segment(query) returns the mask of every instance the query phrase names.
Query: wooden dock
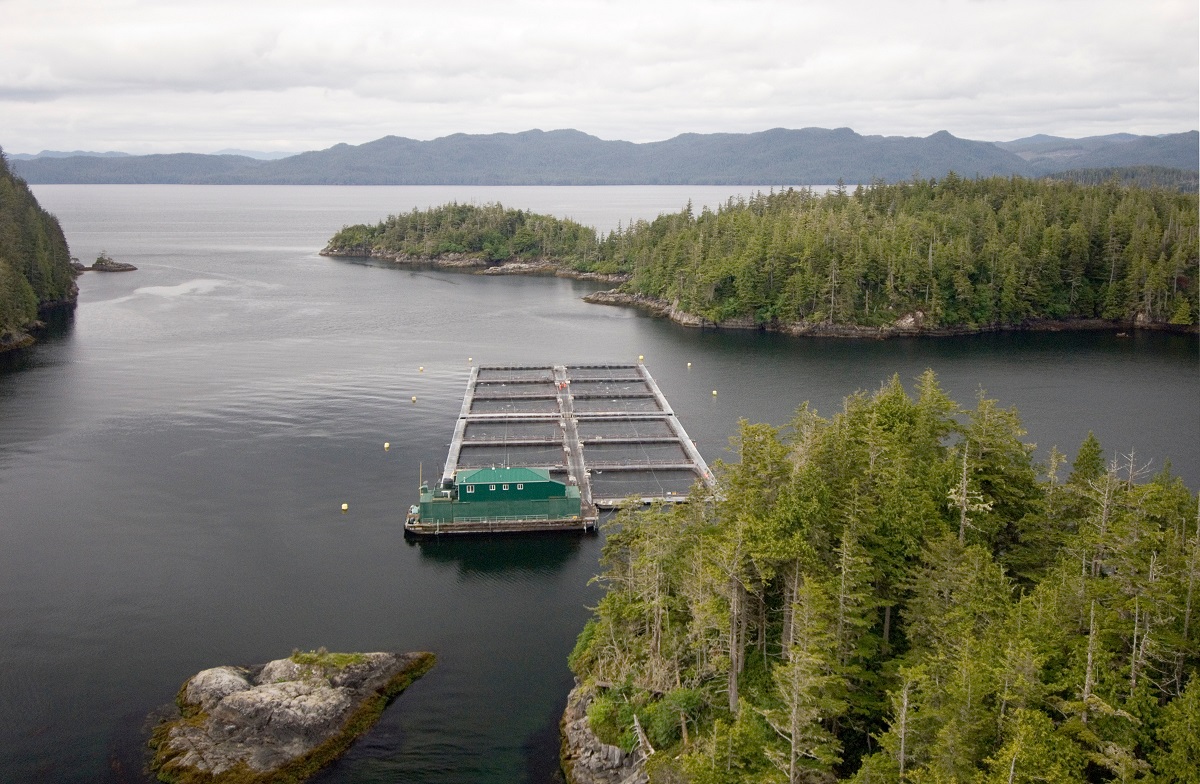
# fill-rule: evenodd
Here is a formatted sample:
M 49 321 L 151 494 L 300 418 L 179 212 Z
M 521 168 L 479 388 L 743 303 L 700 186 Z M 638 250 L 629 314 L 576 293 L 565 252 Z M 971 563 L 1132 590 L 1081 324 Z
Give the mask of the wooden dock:
M 618 364 L 531 366 L 481 366 L 472 368 L 441 478 L 443 487 L 450 487 L 459 470 L 492 467 L 524 467 L 548 469 L 565 483 L 579 487 L 583 517 L 595 520 L 599 509 L 614 508 L 633 496 L 644 503 L 684 501 L 696 480 L 712 486 L 712 473 L 644 364 Z

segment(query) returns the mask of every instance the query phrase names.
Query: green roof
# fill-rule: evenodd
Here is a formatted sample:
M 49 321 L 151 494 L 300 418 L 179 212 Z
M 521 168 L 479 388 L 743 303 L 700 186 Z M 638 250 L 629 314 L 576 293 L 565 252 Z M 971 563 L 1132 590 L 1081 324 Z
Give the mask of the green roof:
M 459 471 L 456 476 L 456 484 L 530 483 L 550 481 L 549 469 L 518 467 L 510 468 L 487 468 Z

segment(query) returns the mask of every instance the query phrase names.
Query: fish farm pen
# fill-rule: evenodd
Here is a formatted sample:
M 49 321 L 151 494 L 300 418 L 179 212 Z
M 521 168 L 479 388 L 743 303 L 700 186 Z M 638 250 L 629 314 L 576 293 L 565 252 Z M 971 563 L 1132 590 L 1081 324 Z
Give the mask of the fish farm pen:
M 622 364 L 531 366 L 482 366 L 472 368 L 442 475 L 436 486 L 421 484 L 419 504 L 411 506 L 405 522 L 406 534 L 425 535 L 595 529 L 600 509 L 614 508 L 632 497 L 646 503 L 684 501 L 696 481 L 712 486 L 712 474 L 644 364 Z

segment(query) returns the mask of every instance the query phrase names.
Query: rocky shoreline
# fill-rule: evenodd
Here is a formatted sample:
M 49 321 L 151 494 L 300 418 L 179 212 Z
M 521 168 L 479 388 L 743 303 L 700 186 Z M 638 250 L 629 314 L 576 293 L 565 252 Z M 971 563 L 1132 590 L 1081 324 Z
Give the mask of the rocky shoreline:
M 38 309 L 38 319 L 13 331 L 0 333 L 0 354 L 26 348 L 35 345 L 39 335 L 47 329 L 47 320 L 54 320 L 59 313 L 69 315 L 76 308 L 78 291 L 77 287 L 72 290 L 72 298 L 43 303 Z
M 302 781 L 346 751 L 352 741 L 372 726 L 389 702 L 435 664 L 432 653 L 328 653 L 322 649 L 252 667 L 223 666 L 202 671 L 186 681 L 176 699 L 176 714 L 153 729 L 149 744 L 153 754 L 150 769 L 163 781 L 181 784 L 235 782 L 240 784 Z
M 467 254 L 454 253 L 437 256 L 416 256 L 400 253 L 393 253 L 367 248 L 340 249 L 327 247 L 319 252 L 321 256 L 340 258 L 368 258 L 389 261 L 398 265 L 426 268 L 471 271 L 485 275 L 540 275 L 617 284 L 625 283 L 630 276 L 622 274 L 608 274 L 577 271 L 545 258 L 526 259 L 514 258 L 494 262 Z
M 575 686 L 569 694 L 561 725 L 562 742 L 560 755 L 561 765 L 567 784 L 647 784 L 648 779 L 640 749 L 628 754 L 619 747 L 603 743 L 591 730 L 586 713 L 594 693 L 577 680 Z
M 657 298 L 612 289 L 592 293 L 582 298 L 589 303 L 637 308 L 684 326 L 703 328 L 764 331 L 796 336 L 885 339 L 890 337 L 943 336 L 969 335 L 1002 332 L 1039 331 L 1044 332 L 1122 330 L 1144 329 L 1189 334 L 1200 332 L 1200 325 L 1174 325 L 1149 321 L 1141 317 L 1130 322 L 1102 319 L 1029 320 L 1015 325 L 998 324 L 994 325 L 941 327 L 925 326 L 925 314 L 919 311 L 903 315 L 890 325 L 875 327 L 824 323 L 786 322 L 755 323 L 752 319 L 744 317 L 715 322 L 679 309 L 676 304 Z
M 7 332 L 0 334 L 0 353 L 19 350 L 31 346 L 36 342 L 34 337 L 26 331 L 18 331 L 16 332 Z M 36 330 L 43 322 L 35 322 L 31 325 L 26 325 L 25 330 Z

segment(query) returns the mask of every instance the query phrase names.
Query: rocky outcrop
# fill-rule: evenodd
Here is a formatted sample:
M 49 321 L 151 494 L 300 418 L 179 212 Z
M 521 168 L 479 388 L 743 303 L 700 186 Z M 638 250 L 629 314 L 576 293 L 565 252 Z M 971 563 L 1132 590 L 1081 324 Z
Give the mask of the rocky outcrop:
M 528 261 L 507 261 L 484 269 L 480 274 L 495 275 L 527 274 L 540 275 L 553 275 L 560 271 L 559 266 L 542 259 Z
M 619 747 L 604 743 L 591 731 L 586 712 L 592 698 L 592 691 L 577 682 L 569 695 L 561 726 L 562 734 L 561 762 L 568 784 L 647 784 L 648 778 L 644 768 L 640 748 L 629 754 Z
M 575 270 L 546 259 L 527 260 L 508 260 L 482 270 L 480 274 L 491 275 L 511 275 L 515 274 L 548 275 L 559 277 L 608 283 L 622 283 L 628 280 L 629 275 L 586 272 Z
M 111 258 L 101 257 L 94 262 L 89 269 L 93 271 L 104 272 L 113 272 L 136 271 L 137 267 L 131 264 L 115 261 Z
M 618 289 L 591 293 L 583 297 L 584 301 L 594 304 L 600 304 L 635 307 L 657 316 L 667 318 L 680 325 L 701 328 L 714 328 L 748 330 L 769 330 L 768 326 L 755 323 L 751 318 L 739 317 L 717 322 L 683 310 L 675 303 L 641 294 L 624 292 Z
M 161 780 L 172 782 L 266 782 L 303 780 L 343 753 L 355 738 L 371 727 L 389 701 L 434 665 L 432 653 L 393 653 L 333 654 L 322 652 L 298 654 L 257 667 L 222 666 L 200 672 L 185 683 L 177 698 L 178 716 L 156 726 L 149 743 L 154 753 L 151 767 Z
M 630 276 L 623 274 L 613 274 L 578 271 L 550 259 L 542 258 L 527 259 L 515 257 L 497 262 L 463 253 L 450 253 L 433 256 L 415 256 L 403 253 L 397 253 L 365 247 L 343 248 L 325 247 L 318 255 L 329 257 L 381 259 L 402 265 L 458 270 L 471 270 L 483 275 L 544 275 L 617 284 L 626 282 Z
M 35 341 L 32 335 L 24 331 L 14 331 L 7 332 L 0 332 L 0 353 L 21 349 L 32 345 Z M 27 325 L 25 329 L 32 329 L 42 322 L 35 322 L 35 325 Z
M 712 323 L 691 314 L 684 314 L 667 301 L 645 295 L 623 292 L 617 289 L 594 292 L 583 297 L 584 302 L 595 304 L 636 307 L 657 316 L 670 318 L 678 323 L 690 326 L 699 326 L 712 325 Z
M 48 323 L 54 323 L 70 317 L 76 309 L 78 288 L 73 284 L 68 293 L 70 298 L 42 303 L 37 310 L 39 318 L 16 329 L 0 330 L 0 354 L 26 348 L 36 343 L 41 334 L 48 329 Z
M 561 270 L 556 274 L 560 277 L 568 277 L 580 280 L 585 280 L 608 283 L 622 284 L 628 282 L 631 278 L 630 274 L 620 273 L 606 273 L 584 272 L 567 269 L 569 270 Z
M 488 262 L 484 259 L 460 253 L 449 253 L 436 256 L 417 256 L 365 247 L 336 248 L 327 247 L 318 253 L 327 257 L 354 258 L 371 258 L 389 261 L 397 264 L 454 269 L 478 269 L 488 267 Z

